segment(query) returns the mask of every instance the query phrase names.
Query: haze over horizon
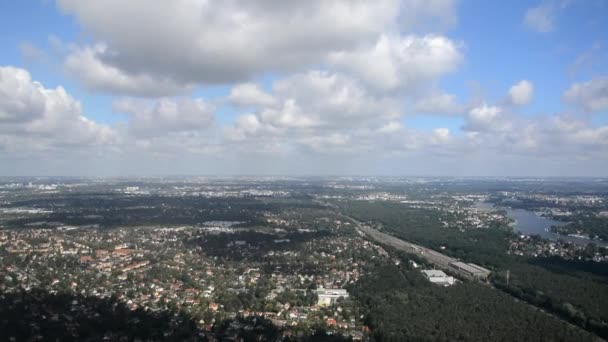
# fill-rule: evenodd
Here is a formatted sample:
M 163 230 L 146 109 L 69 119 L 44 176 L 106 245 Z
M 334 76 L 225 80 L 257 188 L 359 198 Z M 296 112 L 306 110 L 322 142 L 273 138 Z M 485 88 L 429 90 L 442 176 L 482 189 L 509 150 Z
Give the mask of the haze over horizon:
M 128 1 L 29 0 L 0 2 L 0 176 L 243 175 L 534 176 L 608 176 L 608 0 L 509 1 L 404 0 L 214 1 Z

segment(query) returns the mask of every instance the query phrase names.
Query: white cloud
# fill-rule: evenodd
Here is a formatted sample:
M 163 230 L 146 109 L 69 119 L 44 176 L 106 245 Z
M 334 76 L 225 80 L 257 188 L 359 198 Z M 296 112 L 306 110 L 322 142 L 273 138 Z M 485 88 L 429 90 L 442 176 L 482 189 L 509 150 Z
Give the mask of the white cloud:
M 445 140 L 449 138 L 450 134 L 450 132 L 448 128 L 437 128 L 433 130 L 434 135 L 441 140 Z
M 596 112 L 606 110 L 608 109 L 608 77 L 596 77 L 589 81 L 580 83 L 574 83 L 563 95 L 564 101 L 578 106 L 589 112 Z
M 21 122 L 30 120 L 42 116 L 45 108 L 45 89 L 41 84 L 32 80 L 28 71 L 13 67 L 0 67 L 0 123 L 5 122 Z
M 413 25 L 420 25 L 419 21 L 424 17 L 433 27 L 451 27 L 457 23 L 456 8 L 457 0 L 411 0 L 402 2 L 400 17 L 399 21 L 402 25 L 402 29 L 408 29 Z M 424 27 L 430 24 L 428 23 L 421 25 Z
M 154 79 L 172 79 L 184 84 L 197 83 L 227 83 L 244 80 L 269 70 L 286 70 L 317 62 L 322 59 L 329 50 L 353 47 L 363 41 L 372 39 L 385 30 L 387 23 L 392 23 L 398 14 L 400 2 L 396 0 L 380 1 L 340 1 L 336 0 L 290 1 L 182 1 L 169 3 L 138 0 L 127 2 L 112 0 L 101 3 L 66 0 L 59 0 L 58 4 L 62 10 L 75 16 L 84 29 L 100 42 L 107 44 L 108 48 L 95 54 L 71 56 L 76 60 L 92 57 L 97 63 L 106 65 L 128 75 L 140 75 Z
M 119 143 L 120 138 L 115 130 L 109 126 L 98 124 L 83 115 L 80 103 L 73 98 L 61 87 L 50 89 L 46 88 L 40 83 L 33 80 L 27 70 L 8 66 L 0 68 L 0 133 L 2 148 L 15 152 L 20 151 L 43 151 L 63 149 L 78 150 L 93 146 L 109 146 Z
M 578 54 L 574 61 L 568 66 L 568 71 L 571 76 L 574 76 L 584 71 L 593 72 L 594 69 L 603 65 L 604 65 L 604 58 L 602 49 L 602 45 L 600 41 L 594 41 L 590 48 Z
M 403 128 L 400 122 L 396 121 L 391 121 L 379 128 L 378 131 L 380 133 L 393 133 L 398 132 Z
M 391 98 L 371 94 L 360 82 L 353 78 L 343 74 L 324 71 L 310 71 L 305 73 L 294 74 L 274 82 L 272 86 L 272 93 L 264 95 L 269 101 L 248 101 L 255 109 L 254 113 L 246 114 L 247 121 L 242 117 L 238 120 L 235 126 L 226 130 L 230 137 L 239 139 L 248 134 L 256 133 L 261 134 L 285 134 L 285 130 L 340 129 L 347 127 L 365 127 L 370 124 L 392 120 L 400 116 L 399 103 Z M 243 94 L 242 85 L 237 85 L 231 92 L 228 98 L 233 100 L 236 94 Z M 255 130 L 247 129 L 245 123 L 253 123 L 264 128 Z M 252 115 L 256 118 L 254 122 Z
M 215 107 L 207 103 L 201 99 L 178 99 L 176 100 L 164 98 L 152 103 L 149 101 L 127 99 L 115 102 L 114 109 L 117 111 L 129 114 L 130 116 L 128 127 L 130 133 L 139 138 L 146 138 L 166 135 L 170 133 L 179 132 L 184 132 L 203 131 L 209 128 L 213 124 L 215 115 Z
M 225 127 L 224 132 L 224 136 L 230 141 L 241 141 L 247 138 L 247 136 L 255 133 L 262 128 L 262 124 L 259 120 L 257 116 L 253 114 L 246 114 L 238 117 L 236 121 L 233 126 Z
M 191 168 L 178 166 L 171 172 L 200 171 L 202 154 L 219 170 L 231 162 L 249 173 L 262 167 L 255 159 L 263 155 L 270 168 L 291 172 L 302 166 L 319 171 L 332 162 L 338 170 L 357 172 L 371 165 L 407 166 L 425 163 L 435 170 L 433 162 L 451 160 L 461 166 L 478 157 L 485 162 L 526 158 L 541 161 L 586 158 L 608 165 L 608 127 L 565 116 L 544 117 L 519 115 L 516 107 L 532 102 L 535 85 L 525 79 L 510 87 L 507 98 L 496 105 L 482 103 L 483 98 L 471 100 L 475 107 L 464 106 L 457 97 L 440 90 L 442 76 L 458 69 L 464 58 L 464 45 L 441 34 L 442 29 L 456 24 L 454 0 L 313 0 L 309 1 L 249 0 L 153 2 L 140 0 L 91 2 L 71 0 L 58 0 L 58 6 L 81 24 L 86 38 L 76 46 L 49 39 L 57 55 L 62 55 L 64 71 L 93 91 L 158 99 L 125 98 L 114 103 L 114 109 L 125 114 L 125 121 L 111 126 L 98 123 L 86 117 L 80 103 L 60 87 L 49 89 L 32 79 L 26 70 L 8 67 L 0 68 L 0 165 L 5 155 L 21 156 L 21 152 L 44 151 L 50 158 L 63 161 L 63 151 L 81 150 L 85 154 L 95 150 L 108 160 L 115 156 L 157 159 L 170 170 L 175 165 L 164 161 L 192 160 Z M 601 77 L 573 85 L 563 96 L 563 100 L 594 112 L 608 109 L 608 79 Z M 555 29 L 555 20 L 564 5 L 552 2 L 530 10 L 525 19 L 527 27 L 545 32 Z M 408 127 L 407 114 L 459 114 L 464 122 L 460 131 L 442 123 L 422 129 Z M 189 92 L 211 84 L 225 84 L 231 87 L 228 95 L 216 101 L 189 98 Z M 215 119 L 216 106 L 229 106 L 228 110 L 237 112 L 233 123 Z M 255 79 L 274 79 L 268 87 Z M 362 160 L 349 170 L 348 160 Z M 23 45 L 24 54 L 37 52 Z M 158 160 L 147 165 L 157 168 Z
M 176 82 L 167 76 L 159 76 L 149 73 L 130 73 L 115 66 L 103 60 L 102 56 L 109 54 L 106 44 L 97 44 L 92 47 L 78 48 L 72 51 L 65 60 L 64 68 L 68 75 L 79 80 L 89 89 L 113 94 L 128 94 L 136 96 L 148 96 L 153 97 L 165 95 L 172 95 L 187 92 L 193 84 Z
M 261 122 L 267 123 L 275 127 L 282 128 L 309 128 L 321 125 L 321 120 L 319 116 L 315 114 L 311 114 L 303 112 L 300 106 L 293 99 L 289 99 L 283 102 L 282 106 L 263 109 L 260 113 Z
M 554 23 L 556 14 L 556 8 L 551 4 L 543 4 L 536 7 L 531 8 L 526 11 L 524 18 L 524 23 L 528 28 L 537 32 L 544 33 L 551 32 L 556 28 Z
M 19 46 L 20 53 L 26 61 L 32 62 L 36 62 L 44 60 L 46 56 L 45 52 L 32 43 L 25 41 L 27 42 L 22 42 Z
M 512 122 L 504 114 L 502 108 L 495 106 L 490 106 L 486 104 L 483 104 L 470 110 L 466 119 L 466 123 L 463 128 L 467 131 L 480 132 L 497 132 L 510 130 L 512 126 Z
M 360 77 L 376 89 L 383 91 L 388 91 L 400 88 L 413 88 L 428 83 L 449 72 L 454 71 L 461 61 L 462 57 L 458 45 L 445 37 L 435 35 L 417 36 L 412 35 L 403 37 L 388 35 L 382 35 L 374 45 L 364 46 L 356 50 L 336 52 L 330 55 L 330 63 L 337 68 L 349 71 Z
M 353 150 L 351 144 L 351 139 L 347 134 L 335 132 L 327 135 L 320 135 L 308 136 L 300 138 L 299 142 L 301 145 L 309 148 L 316 153 L 334 153 L 338 152 L 343 153 L 351 153 Z
M 397 103 L 392 98 L 370 93 L 366 87 L 355 79 L 344 74 L 324 71 L 308 71 L 310 72 L 297 74 L 281 79 L 274 83 L 273 88 L 276 97 L 283 99 L 293 99 L 303 110 L 304 115 L 313 118 L 326 125 L 337 125 L 341 126 L 355 124 L 365 124 L 368 119 L 376 120 L 385 118 L 393 119 L 401 114 Z
M 541 33 L 546 33 L 554 31 L 556 28 L 556 22 L 560 13 L 572 4 L 572 0 L 548 0 L 539 5 L 528 9 L 524 16 L 524 25 L 529 29 Z
M 321 146 L 326 145 L 328 150 L 323 153 L 335 152 L 350 153 L 356 148 L 346 143 L 351 141 L 351 134 L 371 133 L 370 128 L 380 133 L 392 133 L 398 130 L 400 126 L 398 120 L 401 115 L 399 102 L 391 98 L 372 93 L 362 84 L 355 79 L 344 74 L 325 71 L 309 71 L 288 76 L 273 83 L 271 97 L 276 101 L 268 105 L 258 105 L 253 113 L 244 114 L 237 119 L 234 125 L 226 128 L 224 132 L 225 137 L 232 141 L 240 141 L 250 149 L 259 144 L 280 143 L 288 150 L 301 148 L 308 152 L 320 150 Z M 357 146 L 361 147 L 362 141 L 357 139 Z M 279 152 L 284 154 L 284 148 Z
M 457 100 L 455 96 L 451 94 L 441 93 L 428 95 L 415 102 L 413 110 L 417 113 L 440 114 L 460 114 L 463 110 L 463 106 L 457 102 Z
M 273 96 L 263 91 L 257 84 L 253 83 L 244 83 L 236 85 L 232 88 L 228 97 L 228 100 L 235 105 L 247 107 L 252 106 L 269 106 L 277 103 Z
M 66 69 L 92 89 L 114 93 L 121 93 L 140 96 L 171 95 L 192 84 L 223 84 L 249 81 L 253 76 L 278 71 L 293 71 L 323 63 L 332 52 L 349 52 L 359 47 L 372 45 L 386 32 L 400 32 L 428 19 L 437 18 L 440 22 L 451 23 L 456 22 L 454 0 L 388 0 L 372 1 L 362 0 L 256 1 L 240 0 L 218 1 L 192 0 L 167 3 L 138 0 L 128 1 L 109 0 L 102 3 L 71 0 L 58 0 L 57 5 L 64 12 L 72 15 L 97 44 L 76 48 L 66 61 Z M 396 55 L 388 58 L 405 58 L 401 54 L 410 52 L 418 47 L 409 45 L 424 44 L 421 48 L 432 49 L 432 58 L 439 58 L 436 45 L 450 43 L 444 38 L 423 38 L 422 43 L 409 37 L 386 53 Z M 153 88 L 154 83 L 158 83 L 158 89 Z
M 525 105 L 531 102 L 533 96 L 534 90 L 534 86 L 530 81 L 526 80 L 522 80 L 514 85 L 509 89 L 509 95 L 510 103 L 520 106 Z

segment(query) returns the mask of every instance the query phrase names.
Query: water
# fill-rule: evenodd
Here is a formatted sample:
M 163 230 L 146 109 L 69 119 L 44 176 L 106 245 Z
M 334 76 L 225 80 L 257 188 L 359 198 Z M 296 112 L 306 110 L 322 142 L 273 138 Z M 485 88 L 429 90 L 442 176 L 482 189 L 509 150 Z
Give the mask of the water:
M 507 212 L 507 216 L 515 221 L 513 228 L 514 232 L 518 232 L 525 235 L 538 235 L 545 239 L 556 240 L 561 240 L 573 243 L 579 245 L 586 245 L 591 242 L 592 242 L 599 246 L 608 246 L 608 243 L 577 237 L 554 234 L 548 230 L 552 226 L 557 226 L 566 224 L 565 222 L 553 220 L 548 218 L 542 217 L 531 211 L 522 209 L 500 208 Z M 481 202 L 476 204 L 476 208 L 487 210 L 493 208 L 492 203 Z

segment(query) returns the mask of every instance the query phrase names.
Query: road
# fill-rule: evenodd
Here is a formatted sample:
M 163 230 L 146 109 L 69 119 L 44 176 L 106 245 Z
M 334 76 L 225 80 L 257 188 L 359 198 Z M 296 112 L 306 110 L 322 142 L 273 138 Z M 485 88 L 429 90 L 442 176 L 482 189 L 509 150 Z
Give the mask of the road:
M 408 242 L 385 233 L 381 232 L 366 225 L 354 218 L 340 212 L 338 207 L 330 203 L 319 201 L 316 203 L 319 203 L 335 210 L 338 215 L 346 219 L 354 224 L 356 229 L 361 233 L 368 236 L 374 240 L 382 244 L 388 245 L 395 248 L 418 256 L 442 269 L 449 270 L 450 272 L 459 274 L 470 280 L 470 276 L 452 268 L 450 264 L 459 260 L 428 248 Z
M 357 230 L 367 236 L 379 243 L 390 246 L 405 252 L 416 255 L 430 263 L 436 265 L 437 267 L 457 273 L 462 273 L 450 267 L 450 264 L 459 260 L 436 251 L 419 245 L 408 242 L 370 227 L 351 217 L 343 214 L 339 214 L 343 217 L 347 219 L 354 224 Z M 466 274 L 460 274 L 468 279 L 470 277 Z
M 359 223 L 355 223 L 357 229 L 374 240 L 378 242 L 412 254 L 414 254 L 441 268 L 448 268 L 451 263 L 458 261 L 457 259 L 448 256 L 428 248 L 405 241 L 395 237 Z
M 382 244 L 388 245 L 400 250 L 417 255 L 429 262 L 434 264 L 440 268 L 448 270 L 453 273 L 459 274 L 460 272 L 450 267 L 449 264 L 458 260 L 428 248 L 405 241 L 372 228 L 349 216 L 340 213 L 338 214 L 353 223 L 358 232 L 365 235 Z M 515 297 L 511 296 L 514 300 L 537 310 L 562 322 L 575 329 L 581 329 L 593 334 L 597 341 L 606 341 L 592 332 L 582 328 L 554 314 L 532 304 L 521 300 Z M 489 283 L 483 283 L 489 285 L 492 289 L 503 292 Z M 468 275 L 464 278 L 472 279 Z

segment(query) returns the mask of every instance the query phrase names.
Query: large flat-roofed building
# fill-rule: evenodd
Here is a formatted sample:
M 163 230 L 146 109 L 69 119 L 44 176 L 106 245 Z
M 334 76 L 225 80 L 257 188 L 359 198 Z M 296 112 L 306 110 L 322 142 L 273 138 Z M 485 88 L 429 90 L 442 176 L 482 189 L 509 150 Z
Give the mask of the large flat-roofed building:
M 435 284 L 443 286 L 450 286 L 454 284 L 455 283 L 455 279 L 451 276 L 447 276 L 443 271 L 439 270 L 422 270 L 423 274 L 426 276 L 429 281 Z
M 458 261 L 450 263 L 450 267 L 461 273 L 465 274 L 476 279 L 486 280 L 490 274 L 491 271 L 480 266 L 470 263 L 466 263 Z
M 335 304 L 339 298 L 348 298 L 349 296 L 348 292 L 344 289 L 328 289 L 320 288 L 316 290 L 318 298 L 317 304 L 320 306 L 327 306 Z

